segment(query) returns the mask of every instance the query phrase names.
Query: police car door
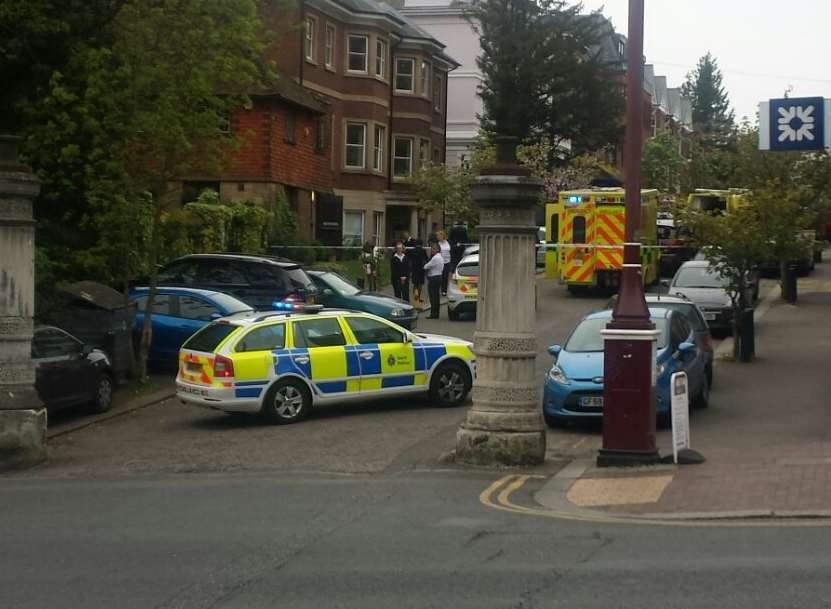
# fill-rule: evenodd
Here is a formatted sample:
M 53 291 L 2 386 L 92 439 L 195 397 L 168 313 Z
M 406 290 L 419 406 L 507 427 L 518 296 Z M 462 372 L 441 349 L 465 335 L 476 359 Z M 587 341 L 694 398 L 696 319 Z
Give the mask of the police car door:
M 361 392 L 371 392 L 395 388 L 416 387 L 424 385 L 426 377 L 423 373 L 416 374 L 415 367 L 414 347 L 406 332 L 391 325 L 369 317 L 359 316 L 346 316 L 345 320 L 355 339 L 358 358 L 361 371 Z
M 305 377 L 311 381 L 317 391 L 324 397 L 358 391 L 359 377 L 356 370 L 355 376 L 351 380 L 347 370 L 346 338 L 336 316 L 322 316 L 292 322 L 293 348 L 290 353 L 295 366 Z
M 261 393 L 272 377 L 277 366 L 279 354 L 285 352 L 285 346 L 286 324 L 281 322 L 253 328 L 248 332 L 235 344 L 233 358 L 235 374 L 235 398 L 254 398 L 261 397 Z

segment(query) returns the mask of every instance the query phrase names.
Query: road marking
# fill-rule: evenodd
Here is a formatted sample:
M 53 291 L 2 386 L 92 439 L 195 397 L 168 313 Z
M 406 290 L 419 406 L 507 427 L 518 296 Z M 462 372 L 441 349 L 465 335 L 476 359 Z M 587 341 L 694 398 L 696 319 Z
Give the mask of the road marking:
M 513 474 L 502 477 L 490 484 L 479 496 L 480 503 L 488 508 L 510 513 L 547 518 L 603 524 L 615 524 L 692 527 L 831 527 L 831 519 L 825 518 L 809 519 L 808 515 L 801 519 L 770 518 L 754 520 L 731 518 L 724 518 L 720 520 L 708 519 L 704 516 L 671 519 L 672 515 L 662 518 L 631 516 L 623 517 L 598 513 L 570 512 L 523 506 L 512 501 L 510 496 L 522 488 L 529 479 L 542 479 L 547 476 L 528 474 Z M 494 494 L 498 495 L 494 501 Z

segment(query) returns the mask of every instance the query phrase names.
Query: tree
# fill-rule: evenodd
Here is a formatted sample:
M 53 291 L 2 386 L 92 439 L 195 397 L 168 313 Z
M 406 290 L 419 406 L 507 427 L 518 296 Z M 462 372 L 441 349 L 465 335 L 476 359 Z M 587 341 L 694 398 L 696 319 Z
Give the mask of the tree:
M 479 37 L 482 51 L 476 62 L 484 76 L 480 91 L 485 112 L 481 118 L 484 129 L 498 134 L 513 136 L 526 143 L 535 143 L 546 139 L 554 146 L 568 139 L 576 151 L 591 150 L 620 135 L 623 110 L 623 91 L 620 58 L 610 59 L 603 42 L 614 32 L 609 22 L 598 13 L 581 16 L 582 5 L 569 6 L 561 0 L 473 0 L 467 15 Z
M 668 193 L 677 193 L 680 187 L 682 172 L 685 166 L 685 162 L 679 151 L 679 141 L 671 132 L 665 130 L 645 142 L 642 157 L 642 182 L 645 187 L 655 188 Z
M 588 188 L 593 180 L 603 174 L 604 170 L 598 159 L 598 154 L 588 153 L 563 159 L 549 142 L 545 140 L 539 143 L 520 145 L 517 150 L 517 157 L 520 163 L 529 169 L 533 176 L 543 181 L 543 192 L 542 196 L 544 201 L 556 200 L 559 192 L 565 190 Z
M 729 144 L 730 134 L 734 126 L 734 114 L 730 107 L 728 96 L 722 82 L 722 75 L 715 58 L 708 51 L 699 61 L 696 67 L 692 72 L 687 74 L 686 82 L 682 86 L 682 94 L 690 98 L 692 102 L 693 126 L 700 137 L 710 145 L 723 146 Z
M 725 215 L 714 215 L 701 211 L 692 209 L 682 205 L 677 207 L 674 215 L 686 228 L 695 244 L 701 247 L 714 272 L 724 277 L 727 283 L 727 290 L 732 302 L 734 326 L 734 358 L 738 359 L 740 349 L 739 332 L 740 312 L 751 305 L 748 299 L 748 277 L 766 262 L 770 252 L 766 242 L 764 229 L 755 208 L 751 205 Z

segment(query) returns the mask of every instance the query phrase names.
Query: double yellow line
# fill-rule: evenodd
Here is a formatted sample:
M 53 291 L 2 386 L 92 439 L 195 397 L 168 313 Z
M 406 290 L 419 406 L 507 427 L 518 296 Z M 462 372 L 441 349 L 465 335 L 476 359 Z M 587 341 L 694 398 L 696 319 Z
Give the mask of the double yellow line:
M 613 516 L 600 513 L 559 511 L 521 505 L 512 500 L 512 496 L 531 479 L 543 479 L 547 476 L 522 474 L 511 474 L 503 477 L 490 484 L 479 496 L 480 503 L 489 508 L 511 513 L 564 520 L 610 524 L 617 524 L 689 527 L 827 527 L 831 525 L 828 519 L 823 518 L 811 519 L 783 518 L 761 519 L 669 519 Z

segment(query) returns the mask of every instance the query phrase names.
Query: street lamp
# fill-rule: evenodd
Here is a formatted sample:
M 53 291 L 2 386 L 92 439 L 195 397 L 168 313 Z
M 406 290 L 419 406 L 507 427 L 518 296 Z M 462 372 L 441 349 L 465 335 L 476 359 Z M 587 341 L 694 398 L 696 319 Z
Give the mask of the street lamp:
M 655 359 L 657 334 L 644 297 L 640 250 L 641 192 L 640 183 L 643 119 L 643 44 L 644 0 L 629 0 L 627 59 L 625 152 L 624 164 L 625 182 L 625 243 L 621 286 L 611 320 L 604 331 L 604 390 L 603 445 L 597 457 L 598 466 L 649 464 L 659 460 L 655 439 Z

